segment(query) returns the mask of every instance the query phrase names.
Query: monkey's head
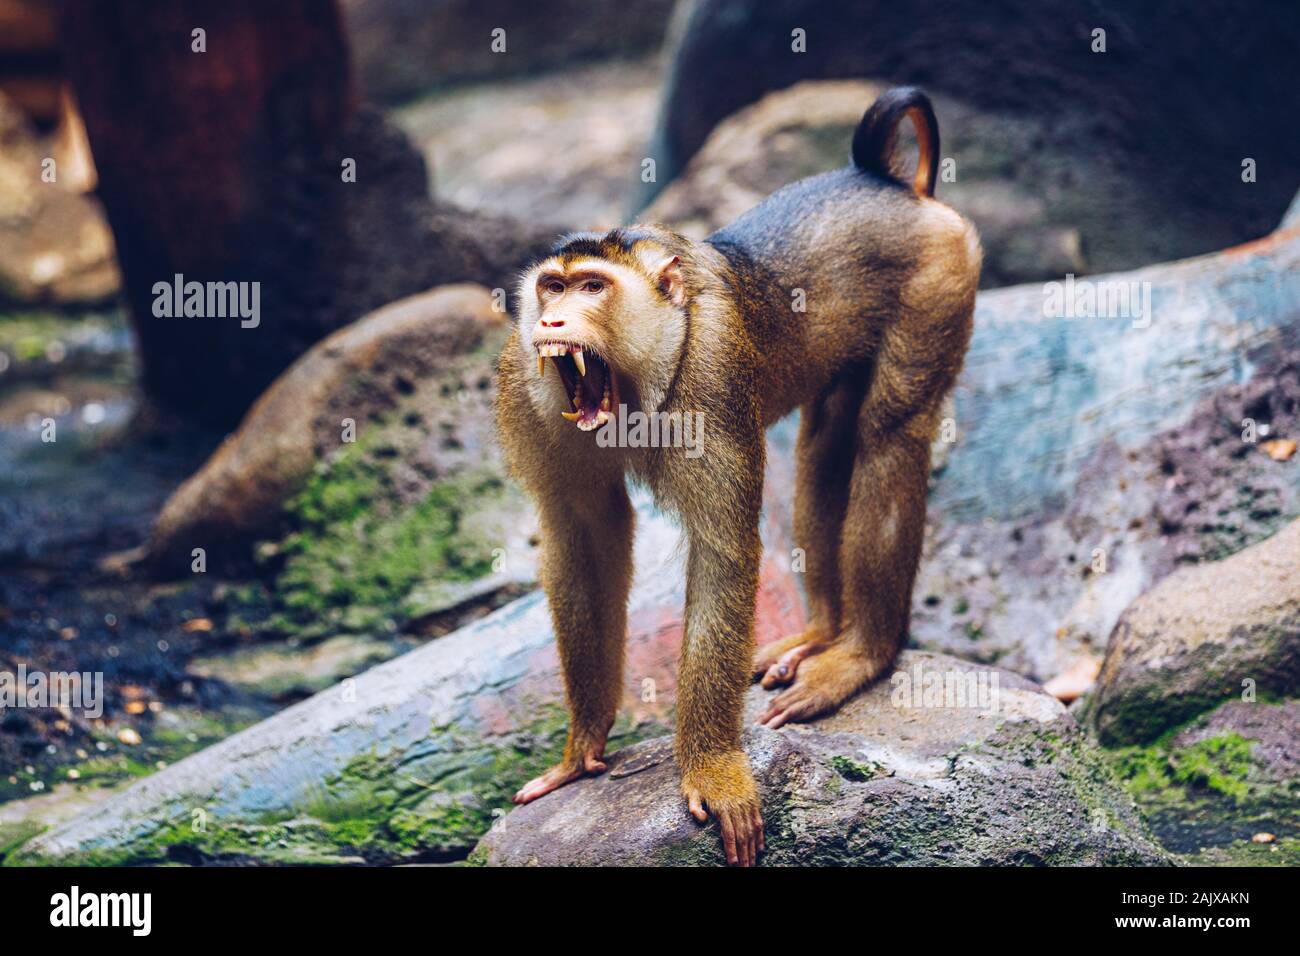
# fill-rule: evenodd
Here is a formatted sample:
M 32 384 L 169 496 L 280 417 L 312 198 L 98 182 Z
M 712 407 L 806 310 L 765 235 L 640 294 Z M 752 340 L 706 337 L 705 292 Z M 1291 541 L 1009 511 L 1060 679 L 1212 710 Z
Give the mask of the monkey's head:
M 597 428 L 616 415 L 629 384 L 643 402 L 663 394 L 671 377 L 685 336 L 687 291 L 680 257 L 673 250 L 680 238 L 662 230 L 641 227 L 614 230 L 606 234 L 582 233 L 564 237 L 549 256 L 526 272 L 520 282 L 519 340 L 522 348 L 536 359 L 538 377 L 530 393 L 543 414 L 559 414 L 586 432 Z

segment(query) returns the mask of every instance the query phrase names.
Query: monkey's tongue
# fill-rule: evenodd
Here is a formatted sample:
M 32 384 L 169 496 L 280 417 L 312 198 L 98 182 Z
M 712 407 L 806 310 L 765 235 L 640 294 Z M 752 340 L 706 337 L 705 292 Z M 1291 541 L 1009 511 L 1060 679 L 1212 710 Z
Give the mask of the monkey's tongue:
M 571 403 L 574 411 L 563 415 L 574 422 L 580 430 L 589 431 L 599 427 L 611 418 L 611 376 L 604 362 L 594 356 L 584 356 L 585 374 L 580 374 L 571 357 L 566 356 L 561 370 L 567 386 L 571 384 Z
M 584 404 L 579 408 L 578 417 L 575 423 L 580 430 L 587 431 L 593 430 L 599 427 L 609 420 L 610 414 L 606 411 Z

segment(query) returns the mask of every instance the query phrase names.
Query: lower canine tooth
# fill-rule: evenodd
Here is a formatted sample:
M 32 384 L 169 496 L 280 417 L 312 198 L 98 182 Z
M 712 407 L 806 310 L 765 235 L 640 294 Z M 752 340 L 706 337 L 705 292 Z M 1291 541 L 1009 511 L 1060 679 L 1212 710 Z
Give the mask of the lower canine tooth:
M 580 375 L 585 376 L 586 372 L 584 355 L 581 349 L 575 349 L 572 353 L 572 358 L 576 365 Z
M 577 421 L 580 417 L 580 412 L 561 412 L 562 417 L 569 421 Z

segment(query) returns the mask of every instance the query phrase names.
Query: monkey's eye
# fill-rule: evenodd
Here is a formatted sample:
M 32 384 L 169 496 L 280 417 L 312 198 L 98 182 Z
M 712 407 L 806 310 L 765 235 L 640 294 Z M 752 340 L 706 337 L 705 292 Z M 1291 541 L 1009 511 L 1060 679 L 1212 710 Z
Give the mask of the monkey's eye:
M 557 280 L 553 280 L 546 283 L 544 287 L 547 292 L 554 295 L 561 295 L 565 290 L 565 285 Z
M 603 291 L 604 287 L 604 282 L 597 280 L 589 280 L 583 287 L 586 292 L 595 294 Z

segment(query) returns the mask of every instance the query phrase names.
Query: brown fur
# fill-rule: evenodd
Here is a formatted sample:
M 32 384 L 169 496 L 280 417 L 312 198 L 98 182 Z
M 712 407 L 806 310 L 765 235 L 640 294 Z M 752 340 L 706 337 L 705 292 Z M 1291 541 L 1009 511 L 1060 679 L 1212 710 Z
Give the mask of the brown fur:
M 883 175 L 861 159 L 855 139 L 855 165 L 791 185 L 702 243 L 646 225 L 568 238 L 521 282 L 520 324 L 500 360 L 499 427 L 510 466 L 540 507 L 543 536 L 543 575 L 563 662 L 572 726 L 563 763 L 519 792 L 523 802 L 604 765 L 600 757 L 623 690 L 621 666 L 631 568 L 632 515 L 624 477 L 645 483 L 661 506 L 679 516 L 688 539 L 685 627 L 677 707 L 677 758 L 691 811 L 718 815 L 730 862 L 753 863 L 762 842 L 758 795 L 740 745 L 742 700 L 751 675 L 763 675 L 765 686 L 789 683 L 763 718 L 772 727 L 832 709 L 891 665 L 905 636 L 924 523 L 930 442 L 969 341 L 980 254 L 973 227 L 947 207 Z M 796 541 L 806 554 L 810 623 L 804 632 L 755 653 L 753 627 L 761 548 L 758 531 L 767 426 L 796 408 L 801 408 L 796 497 Z M 606 448 L 559 416 L 567 396 L 550 364 L 539 378 L 533 345 L 548 322 L 609 364 L 628 410 L 705 412 L 704 455 L 695 459 L 674 448 Z M 543 278 L 594 274 L 606 285 L 597 295 L 572 287 L 558 296 L 539 288 Z M 894 109 L 895 119 L 930 105 L 914 92 Z M 893 140 L 878 124 L 859 140 Z M 793 311 L 793 294 L 802 289 L 807 311 Z

